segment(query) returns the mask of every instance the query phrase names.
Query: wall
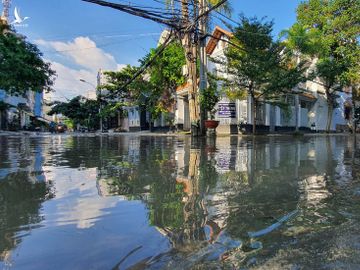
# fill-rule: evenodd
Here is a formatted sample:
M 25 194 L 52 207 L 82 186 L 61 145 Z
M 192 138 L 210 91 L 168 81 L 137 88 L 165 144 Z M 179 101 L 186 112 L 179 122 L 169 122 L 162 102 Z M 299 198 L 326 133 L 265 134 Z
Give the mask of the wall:
M 28 106 L 30 110 L 30 112 L 21 112 L 20 115 L 20 126 L 22 127 L 30 124 L 30 115 L 33 115 L 34 111 L 35 103 L 35 93 L 31 91 L 27 91 L 27 93 L 23 96 L 13 96 L 6 94 L 5 90 L 0 90 L 0 100 L 1 100 L 15 107 L 9 109 L 7 112 L 6 117 L 9 122 L 13 119 L 18 112 L 17 106 L 21 103 L 26 104 L 27 108 Z
M 132 131 L 140 131 L 140 115 L 137 107 L 130 107 L 127 109 L 128 113 L 128 122 L 129 130 Z
M 343 126 L 347 125 L 347 120 L 345 119 L 344 110 L 344 106 L 347 101 L 351 101 L 352 95 L 348 93 L 339 93 L 339 98 L 337 99 L 338 105 L 338 106 L 334 111 L 333 115 L 332 128 L 334 130 L 336 130 L 336 126 L 338 125 L 342 125 Z

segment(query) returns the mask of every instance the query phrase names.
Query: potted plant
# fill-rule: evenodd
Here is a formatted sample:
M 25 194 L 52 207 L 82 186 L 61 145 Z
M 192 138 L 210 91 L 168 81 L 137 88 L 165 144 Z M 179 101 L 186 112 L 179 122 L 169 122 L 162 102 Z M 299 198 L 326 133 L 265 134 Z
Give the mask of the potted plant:
M 205 121 L 205 128 L 210 129 L 216 129 L 218 126 L 219 125 L 219 121 L 218 121 L 214 119 L 215 117 L 216 110 L 215 109 L 209 112 L 209 113 L 211 117 L 210 119 L 206 120 Z
M 215 107 L 218 102 L 220 99 L 217 89 L 217 84 L 215 79 L 211 76 L 209 76 L 209 87 L 202 91 L 201 95 L 200 96 L 200 103 L 202 107 L 207 113 L 210 118 L 211 119 L 205 120 L 205 128 L 210 129 L 216 129 L 220 122 L 215 120 L 215 115 L 217 111 Z

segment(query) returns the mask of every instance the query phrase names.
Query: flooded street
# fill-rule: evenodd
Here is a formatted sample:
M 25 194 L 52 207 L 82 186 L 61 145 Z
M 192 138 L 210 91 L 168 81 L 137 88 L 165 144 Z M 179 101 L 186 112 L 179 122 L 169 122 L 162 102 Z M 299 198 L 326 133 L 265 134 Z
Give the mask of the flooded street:
M 81 137 L 58 135 L 39 137 L 0 137 L 0 269 L 240 269 L 360 269 L 360 151 L 353 138 L 345 136 L 289 138 L 283 137 L 261 137 L 257 138 L 223 137 L 193 140 L 187 137 L 153 137 L 147 136 Z

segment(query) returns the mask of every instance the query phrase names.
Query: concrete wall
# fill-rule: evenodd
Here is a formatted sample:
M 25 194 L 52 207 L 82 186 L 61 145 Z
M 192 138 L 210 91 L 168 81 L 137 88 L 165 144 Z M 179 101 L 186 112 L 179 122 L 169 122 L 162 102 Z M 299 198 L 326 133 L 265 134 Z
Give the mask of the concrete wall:
M 28 90 L 25 96 L 12 96 L 7 94 L 4 90 L 0 90 L 0 100 L 15 107 L 9 109 L 6 114 L 5 113 L 8 122 L 11 122 L 18 113 L 18 109 L 16 107 L 20 104 L 25 104 L 30 110 L 30 112 L 22 112 L 19 114 L 20 118 L 20 127 L 26 126 L 30 124 L 30 115 L 35 115 L 35 108 L 36 106 L 37 112 L 41 113 L 42 109 L 42 94 L 38 94 Z
M 348 93 L 344 93 L 340 92 L 339 94 L 339 98 L 337 100 L 338 103 L 338 107 L 334 110 L 333 116 L 332 129 L 335 130 L 337 125 L 341 125 L 343 126 L 347 125 L 347 120 L 345 119 L 344 108 L 346 102 L 351 102 L 352 95 Z
M 130 130 L 138 128 L 140 128 L 140 115 L 139 111 L 137 107 L 131 107 L 129 108 L 128 109 L 128 125 Z

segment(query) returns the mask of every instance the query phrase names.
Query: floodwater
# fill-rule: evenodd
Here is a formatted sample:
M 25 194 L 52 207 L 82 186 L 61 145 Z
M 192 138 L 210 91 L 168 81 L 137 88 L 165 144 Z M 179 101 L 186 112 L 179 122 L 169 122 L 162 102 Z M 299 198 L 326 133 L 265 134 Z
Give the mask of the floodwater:
M 138 136 L 98 137 L 80 137 L 64 135 L 38 137 L 0 137 L 0 269 L 224 269 L 360 269 L 360 152 L 355 139 L 346 136 L 290 138 L 276 137 L 251 139 L 232 137 L 192 141 L 186 137 L 142 137 Z

